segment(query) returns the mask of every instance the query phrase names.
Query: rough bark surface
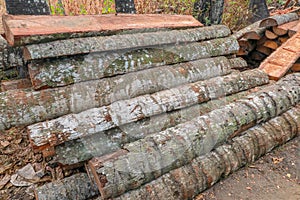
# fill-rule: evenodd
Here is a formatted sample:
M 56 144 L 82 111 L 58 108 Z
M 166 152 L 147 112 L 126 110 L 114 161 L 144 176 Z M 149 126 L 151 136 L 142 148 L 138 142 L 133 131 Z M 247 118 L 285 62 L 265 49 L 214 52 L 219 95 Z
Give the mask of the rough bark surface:
M 258 22 L 253 23 L 250 25 L 238 31 L 231 35 L 237 39 L 239 39 L 243 37 L 244 37 L 245 34 L 249 32 L 256 31 L 259 27 L 259 25 L 261 21 L 256 21 Z M 248 39 L 247 37 L 246 39 Z
M 50 15 L 50 9 L 48 4 L 46 0 L 37 0 L 33 1 L 23 0 L 5 0 L 6 4 L 7 13 L 14 15 Z
M 129 190 L 138 188 L 141 185 L 151 181 L 172 170 L 182 166 L 188 163 L 194 158 L 209 152 L 214 148 L 222 144 L 229 138 L 233 138 L 242 131 L 256 124 L 265 122 L 281 114 L 299 102 L 300 98 L 300 74 L 294 74 L 287 77 L 274 85 L 270 86 L 259 92 L 215 110 L 187 122 L 168 129 L 164 131 L 148 136 L 143 139 L 128 144 L 123 147 L 129 152 L 115 159 L 107 160 L 101 163 L 97 162 L 98 158 L 92 159 L 89 164 L 96 179 L 102 198 L 107 198 L 117 196 Z
M 205 25 L 218 24 L 221 22 L 223 11 L 224 4 L 224 0 L 208 0 L 210 1 L 197 0 L 194 4 L 194 16 L 197 16 L 198 20 Z
M 66 142 L 63 144 L 56 146 L 54 153 L 56 154 L 54 160 L 64 165 L 71 165 L 88 160 L 94 157 L 98 157 L 116 151 L 116 149 L 120 149 L 122 145 L 141 139 L 153 133 L 156 133 L 193 119 L 199 116 L 237 100 L 249 94 L 249 91 L 245 91 L 218 99 L 212 100 L 205 103 L 199 104 L 186 108 L 148 118 L 147 119 L 124 125 L 120 127 L 95 134 L 75 140 Z M 259 90 L 266 86 L 255 88 L 255 91 Z
M 268 8 L 266 2 L 266 0 L 250 0 L 249 5 L 249 9 L 252 15 L 250 19 L 251 22 L 253 23 L 266 18 L 270 16 Z
M 181 84 L 204 79 L 218 75 L 227 74 L 232 66 L 224 56 L 217 58 L 210 58 L 205 60 L 201 60 L 170 66 L 166 66 L 155 69 L 155 68 L 112 78 L 78 83 L 70 86 L 58 88 L 36 91 L 24 90 L 4 92 L 0 93 L 0 111 L 1 117 L 0 130 L 19 125 L 26 125 L 54 118 L 71 113 L 77 113 L 89 109 L 109 104 L 117 100 L 123 100 L 135 97 L 141 95 L 158 91 L 162 89 L 168 89 L 177 86 Z M 135 79 L 140 77 L 140 80 Z M 103 85 L 108 87 L 103 87 Z
M 141 15 L 127 14 L 119 14 L 116 16 L 112 13 L 107 15 L 92 15 L 70 16 L 5 16 L 3 22 L 6 38 L 11 46 L 45 42 L 77 37 L 84 37 L 115 34 L 127 30 L 141 30 L 146 31 L 150 29 L 164 28 L 176 29 L 180 28 L 199 27 L 203 25 L 191 16 L 185 15 L 169 15 L 145 14 Z
M 289 14 L 278 15 L 272 16 L 265 19 L 261 21 L 260 25 L 258 26 L 263 27 L 268 27 L 277 26 L 293 21 L 298 20 L 299 18 L 297 13 L 287 13 Z
M 258 125 L 244 132 L 242 136 L 234 138 L 230 144 L 222 145 L 206 155 L 198 157 L 193 160 L 189 164 L 171 171 L 168 173 L 151 182 L 142 186 L 136 190 L 130 191 L 114 199 L 119 200 L 150 199 L 166 199 L 170 200 L 185 199 L 191 199 L 201 192 L 215 184 L 220 179 L 225 176 L 225 177 L 239 169 L 239 168 L 251 163 L 276 147 L 283 144 L 300 133 L 300 106 L 298 106 L 289 110 L 282 115 L 260 125 Z
M 35 189 L 35 196 L 37 200 L 58 200 L 56 199 L 65 200 L 75 199 L 78 200 L 85 200 L 96 196 L 99 195 L 99 192 L 96 185 L 90 180 L 87 174 L 83 173 L 79 173 L 59 181 L 49 183 Z
M 267 73 L 271 79 L 277 80 L 284 76 L 286 72 L 290 69 L 300 56 L 300 33 L 297 33 L 291 38 L 274 51 L 273 53 L 260 64 L 259 68 Z
M 60 144 L 66 141 L 93 134 L 119 126 L 159 114 L 187 107 L 195 104 L 204 102 L 230 94 L 249 89 L 256 86 L 268 83 L 268 78 L 264 72 L 256 69 L 240 73 L 238 72 L 230 74 L 226 76 L 213 78 L 203 81 L 183 85 L 167 90 L 160 91 L 152 94 L 148 94 L 127 100 L 119 101 L 115 102 L 108 106 L 104 106 L 99 108 L 95 108 L 76 114 L 67 115 L 53 120 L 42 122 L 28 126 L 28 134 L 33 146 L 40 146 L 50 144 L 51 146 Z
M 223 25 L 216 26 L 206 27 L 201 28 L 181 30 L 176 30 L 159 32 L 145 33 L 140 33 L 123 35 L 101 36 L 96 37 L 76 38 L 72 39 L 55 41 L 46 43 L 27 45 L 24 50 L 24 58 L 27 60 L 31 60 L 56 57 L 90 53 L 94 52 L 115 51 L 125 49 L 138 49 L 156 46 L 170 45 L 194 42 L 222 37 L 230 36 L 230 32 L 229 28 Z
M 238 50 L 239 46 L 236 40 L 230 36 L 226 38 L 221 38 L 203 42 L 180 45 L 160 47 L 148 49 L 134 50 L 130 50 L 118 52 L 110 52 L 96 53 L 69 58 L 52 60 L 48 62 L 42 61 L 35 62 L 29 66 L 29 73 L 32 81 L 35 88 L 48 87 L 53 87 L 67 85 L 72 83 L 76 83 L 88 80 L 92 80 L 140 70 L 162 65 L 178 63 L 184 61 L 188 61 L 224 55 L 235 54 Z

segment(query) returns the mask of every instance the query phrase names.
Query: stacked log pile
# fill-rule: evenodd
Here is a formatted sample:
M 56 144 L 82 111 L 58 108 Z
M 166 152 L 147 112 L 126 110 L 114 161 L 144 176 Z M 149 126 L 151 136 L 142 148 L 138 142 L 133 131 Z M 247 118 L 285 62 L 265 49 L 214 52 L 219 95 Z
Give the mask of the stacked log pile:
M 286 13 L 288 14 L 276 15 L 272 16 L 263 20 L 257 22 L 237 32 L 233 35 L 239 40 L 240 47 L 238 55 L 244 58 L 248 63 L 254 67 L 259 66 L 261 61 L 262 61 L 283 44 L 297 32 L 300 30 L 300 23 L 299 18 L 297 13 Z
M 24 90 L 11 80 L 2 86 L 3 90 L 0 94 L 0 130 L 6 129 L 16 126 L 26 126 L 29 139 L 35 152 L 42 152 L 44 157 L 53 157 L 53 161 L 69 169 L 85 165 L 86 173 L 79 174 L 36 188 L 35 193 L 37 199 L 89 199 L 98 196 L 102 199 L 191 199 L 224 176 L 253 161 L 272 149 L 296 136 L 300 129 L 299 105 L 300 97 L 300 73 L 289 74 L 276 83 L 269 82 L 268 74 L 260 69 L 246 70 L 242 72 L 235 70 L 247 67 L 245 60 L 236 57 L 240 46 L 236 38 L 231 36 L 228 27 L 221 25 L 202 27 L 200 23 L 186 16 L 163 16 L 163 22 L 154 15 L 137 18 L 133 15 L 128 15 L 129 22 L 125 28 L 122 25 L 122 16 L 82 17 L 58 17 L 61 23 L 74 28 L 69 31 L 60 23 L 53 29 L 47 16 L 36 17 L 28 16 L 32 20 L 27 23 L 27 16 L 7 17 L 5 22 L 6 38 L 13 48 L 22 48 L 21 57 L 24 61 L 32 86 Z M 88 26 L 79 29 L 74 20 L 80 20 Z M 93 26 L 86 21 L 92 19 L 92 23 L 104 23 L 104 27 Z M 110 28 L 108 22 L 115 18 L 118 22 Z M 37 26 L 34 20 L 40 21 Z

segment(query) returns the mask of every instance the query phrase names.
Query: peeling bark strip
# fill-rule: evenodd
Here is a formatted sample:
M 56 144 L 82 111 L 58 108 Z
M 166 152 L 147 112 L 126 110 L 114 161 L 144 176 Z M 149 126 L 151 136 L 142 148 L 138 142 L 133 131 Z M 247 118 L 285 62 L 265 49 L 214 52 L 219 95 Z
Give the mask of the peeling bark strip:
M 154 199 L 182 200 L 187 199 L 192 199 L 198 194 L 215 184 L 222 177 L 227 176 L 247 164 L 251 163 L 276 147 L 283 144 L 300 133 L 300 106 L 298 105 L 297 107 L 293 108 L 286 112 L 281 116 L 275 118 L 263 124 L 250 129 L 243 134 L 242 136 L 234 138 L 232 143 L 221 146 L 206 155 L 195 158 L 192 162 L 182 167 L 175 169 L 153 181 L 135 190 L 126 193 L 114 199 L 117 200 Z
M 27 125 L 42 121 L 51 119 L 71 113 L 77 113 L 89 109 L 109 104 L 117 100 L 122 100 L 135 97 L 141 95 L 155 92 L 162 89 L 171 88 L 183 83 L 187 83 L 192 80 L 195 81 L 208 78 L 212 76 L 227 74 L 231 66 L 224 56 L 219 58 L 211 58 L 204 60 L 195 61 L 190 63 L 184 63 L 172 66 L 166 66 L 155 69 L 150 69 L 113 78 L 78 83 L 67 87 L 49 89 L 38 91 L 23 90 L 17 91 L 12 91 L 0 93 L 0 130 L 20 125 Z M 106 91 L 103 85 L 109 87 Z M 118 91 L 121 93 L 112 95 Z M 158 76 L 156 72 L 161 73 Z M 135 80 L 138 77 L 140 81 Z
M 277 26 L 293 21 L 298 20 L 299 18 L 297 13 L 286 13 L 288 14 L 278 15 L 272 16 L 265 19 L 261 21 L 259 27 L 268 27 Z
M 290 69 L 300 56 L 300 32 L 299 32 L 289 39 L 283 44 L 278 48 L 267 58 L 260 64 L 259 68 L 267 73 L 271 79 L 277 80 L 284 76 L 286 72 Z
M 299 102 L 300 98 L 300 74 L 287 76 L 284 80 L 261 91 L 242 99 L 189 121 L 155 134 L 150 135 L 140 140 L 128 144 L 123 147 L 128 153 L 115 159 L 110 160 L 100 163 L 97 162 L 97 158 L 91 160 L 89 164 L 96 179 L 102 198 L 114 197 L 120 195 L 129 190 L 138 188 L 140 186 L 151 181 L 172 170 L 187 164 L 194 158 L 207 153 L 223 143 L 228 139 L 256 124 L 265 122 L 281 114 Z M 98 184 L 102 181 L 102 184 Z
M 99 195 L 99 192 L 96 185 L 90 181 L 90 180 L 87 174 L 83 173 L 79 173 L 59 181 L 48 183 L 42 186 L 35 189 L 35 196 L 37 200 L 58 200 L 56 199 L 65 200 L 75 199 L 78 200 L 85 200 L 96 196 Z
M 117 16 L 113 15 L 93 15 L 71 16 L 4 16 L 3 23 L 6 37 L 10 45 L 20 45 L 50 41 L 75 37 L 81 37 L 105 35 L 115 34 L 125 30 L 133 30 L 165 28 L 175 29 L 184 28 L 199 27 L 203 25 L 192 16 L 184 15 L 145 14 L 141 15 L 123 14 L 118 14 Z
M 69 141 L 55 147 L 55 156 L 54 160 L 64 165 L 71 165 L 88 160 L 94 157 L 98 157 L 115 151 L 123 145 L 143 138 L 150 134 L 159 132 L 171 127 L 191 120 L 204 114 L 244 97 L 250 93 L 249 90 L 245 91 L 218 99 L 213 100 L 186 108 L 166 113 L 125 125 L 112 129 L 75 140 Z M 267 86 L 264 86 L 255 88 L 255 91 L 260 89 Z
M 93 134 L 119 126 L 159 114 L 187 107 L 195 104 L 204 102 L 230 94 L 249 89 L 256 86 L 268 83 L 268 78 L 264 72 L 255 69 L 239 73 L 235 73 L 222 77 L 212 78 L 208 80 L 179 86 L 168 90 L 164 90 L 150 95 L 148 94 L 127 100 L 119 101 L 115 102 L 108 106 L 104 106 L 99 108 L 95 108 L 76 114 L 67 115 L 53 120 L 42 122 L 28 126 L 28 133 L 33 146 L 40 146 L 50 144 L 51 146 L 60 144 L 66 141 Z
M 80 38 L 76 38 L 72 39 L 55 41 L 46 43 L 27 45 L 24 50 L 24 58 L 27 60 L 31 60 L 57 57 L 74 55 L 90 53 L 94 52 L 113 51 L 125 49 L 142 48 L 157 46 L 187 43 L 229 36 L 230 34 L 230 30 L 227 26 L 221 25 L 213 26 L 200 28 L 181 30 L 163 31 L 159 32 L 143 33 L 120 35 L 104 36 Z
M 237 41 L 231 37 L 226 37 L 198 43 L 193 43 L 182 45 L 174 45 L 149 49 L 123 51 L 121 52 L 112 52 L 96 53 L 69 58 L 59 59 L 48 61 L 38 61 L 33 63 L 29 68 L 29 72 L 34 86 L 38 88 L 45 86 L 52 87 L 61 86 L 88 80 L 99 79 L 105 77 L 132 72 L 157 66 L 161 66 L 167 64 L 173 64 L 185 61 L 197 60 L 198 59 L 233 54 L 237 52 L 239 48 Z

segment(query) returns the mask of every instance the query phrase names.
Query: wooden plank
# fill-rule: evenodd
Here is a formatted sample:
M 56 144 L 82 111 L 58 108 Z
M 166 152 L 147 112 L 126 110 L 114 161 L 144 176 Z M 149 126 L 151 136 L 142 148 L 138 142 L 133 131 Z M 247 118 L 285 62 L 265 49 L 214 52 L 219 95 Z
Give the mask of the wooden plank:
M 165 31 L 161 32 L 142 33 L 118 35 L 78 38 L 69 39 L 37 44 L 27 45 L 24 50 L 24 59 L 29 60 L 40 59 L 83 54 L 96 52 L 113 51 L 128 49 L 138 49 L 168 45 L 183 44 L 222 37 L 230 36 L 230 32 L 229 28 L 223 25 L 213 26 L 193 29 Z
M 277 28 L 283 30 L 287 31 L 290 30 L 297 25 L 300 21 L 298 20 L 294 20 L 296 21 L 290 21 L 292 22 L 285 23 L 281 25 L 277 26 Z
M 129 123 L 141 120 L 155 115 L 180 109 L 213 99 L 226 95 L 249 89 L 256 86 L 268 83 L 268 77 L 260 70 L 255 69 L 240 73 L 238 72 L 224 76 L 212 78 L 207 80 L 178 86 L 178 87 L 165 90 L 154 93 L 136 97 L 128 100 L 118 101 L 106 106 L 95 108 L 76 114 L 66 115 L 56 119 L 35 124 L 28 126 L 28 134 L 33 147 L 39 147 L 50 144 L 52 146 L 60 144 L 66 141 L 89 135 L 113 128 Z
M 190 121 L 168 129 L 162 132 L 150 135 L 145 138 L 124 146 L 128 153 L 116 159 L 99 164 L 95 159 L 88 162 L 95 179 L 102 183 L 98 185 L 102 198 L 109 198 L 118 196 L 129 190 L 138 188 L 142 185 L 156 179 L 166 173 L 189 163 L 196 157 L 206 154 L 218 146 L 223 144 L 227 139 L 235 136 L 242 130 L 247 129 L 257 123 L 263 123 L 285 112 L 293 106 L 297 105 L 300 99 L 300 77 L 298 74 L 288 76 L 282 81 L 254 94 L 242 99 Z M 292 95 L 292 91 L 296 93 Z
M 275 15 L 262 20 L 259 26 L 260 27 L 268 27 L 277 26 L 293 21 L 298 20 L 299 18 L 297 13 L 286 13 L 288 14 L 279 15 Z
M 289 29 L 288 33 L 289 37 L 291 37 L 295 34 L 300 31 L 300 23 L 298 20 L 298 24 L 293 27 L 290 29 Z
M 285 74 L 292 66 L 298 59 L 300 56 L 300 33 L 297 33 L 291 38 L 272 53 L 268 58 L 264 60 L 259 67 L 259 69 L 261 69 L 267 73 L 271 79 L 277 80 L 284 76 Z
M 175 87 L 181 84 L 202 80 L 214 76 L 228 74 L 231 66 L 232 66 L 226 57 L 216 57 L 173 65 L 154 68 L 111 78 L 82 82 L 68 86 L 38 91 L 11 91 L 0 93 L 0 115 L 2 118 L 0 125 L 1 130 L 14 126 L 23 125 L 27 125 L 42 121 L 51 119 L 71 113 L 77 113 L 91 108 L 104 106 L 116 101 L 127 99 L 169 88 Z M 26 115 L 23 114 L 25 111 Z
M 58 199 L 63 200 L 75 199 L 80 200 L 85 200 L 99 195 L 99 192 L 95 183 L 91 181 L 86 173 L 79 173 L 66 178 L 65 178 L 61 180 L 48 183 L 35 189 L 35 198 L 38 200 L 54 200 Z
M 68 84 L 77 83 L 89 80 L 94 80 L 102 78 L 141 70 L 154 67 L 199 59 L 219 56 L 233 54 L 237 52 L 239 48 L 237 41 L 231 37 L 227 37 L 196 43 L 191 43 L 179 45 L 175 45 L 147 48 L 149 49 L 130 50 L 111 52 L 96 53 L 61 59 L 56 59 L 48 61 L 36 61 L 29 65 L 29 72 L 33 85 L 35 89 L 68 85 Z
M 146 184 L 135 190 L 130 191 L 121 195 L 113 199 L 117 200 L 124 200 L 147 199 L 158 199 L 180 199 L 185 200 L 190 199 L 194 199 L 197 194 L 212 186 L 222 178 L 227 176 L 242 167 L 253 162 L 276 147 L 281 145 L 293 138 L 299 136 L 300 114 L 300 107 L 297 106 L 284 113 L 283 115 L 275 118 L 267 122 L 245 131 L 242 136 L 234 138 L 230 144 L 225 144 L 215 149 L 206 155 L 195 158 L 191 162 L 184 166 L 171 171 L 156 179 Z
M 173 29 L 193 27 L 200 27 L 204 25 L 191 16 L 183 15 L 146 14 L 141 15 L 129 14 L 122 14 L 114 15 L 110 14 L 108 15 L 92 15 L 70 16 L 23 16 L 25 15 L 17 16 L 7 15 L 3 17 L 3 22 L 6 38 L 11 46 L 44 42 L 75 37 L 80 37 L 114 34 L 126 30 L 141 30 L 166 28 Z

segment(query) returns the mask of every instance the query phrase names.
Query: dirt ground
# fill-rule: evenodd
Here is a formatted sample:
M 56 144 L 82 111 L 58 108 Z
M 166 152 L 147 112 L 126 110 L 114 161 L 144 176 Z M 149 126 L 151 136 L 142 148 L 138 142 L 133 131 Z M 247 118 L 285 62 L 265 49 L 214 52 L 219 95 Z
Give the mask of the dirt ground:
M 198 196 L 195 200 L 287 200 L 300 200 L 300 136 L 294 139 L 282 146 L 274 150 L 254 163 L 243 168 L 220 181 L 211 188 Z M 33 191 L 34 187 L 44 184 L 47 182 L 63 178 L 79 171 L 83 169 L 64 171 L 58 166 L 51 163 L 51 160 L 44 160 L 41 154 L 34 154 L 29 144 L 25 130 L 13 128 L 7 131 L 0 133 L 0 200 L 27 200 L 34 199 L 34 195 Z M 32 180 L 20 181 L 11 181 L 12 177 L 20 169 L 25 167 L 29 163 L 40 176 L 35 176 Z M 27 184 L 30 186 L 15 186 L 19 184 Z
M 228 177 L 220 181 L 211 188 L 199 195 L 195 200 L 300 200 L 300 135 L 284 145 L 277 148 L 252 164 L 247 166 L 232 174 Z

